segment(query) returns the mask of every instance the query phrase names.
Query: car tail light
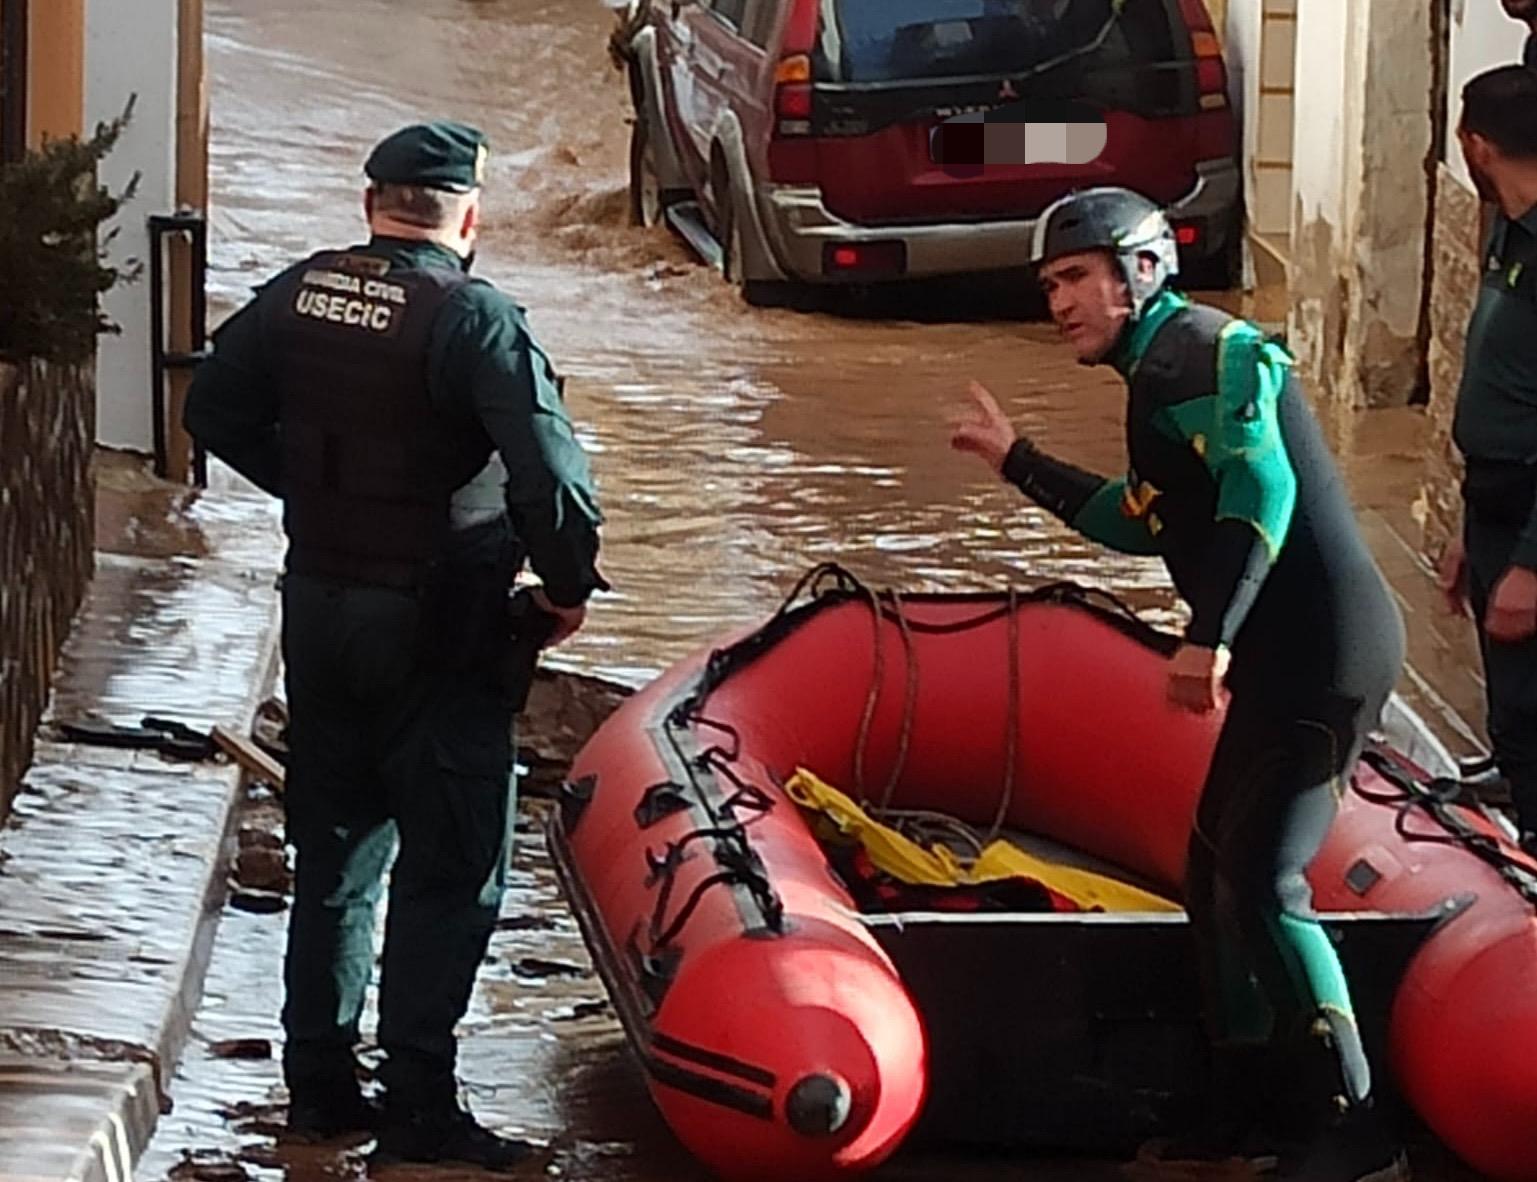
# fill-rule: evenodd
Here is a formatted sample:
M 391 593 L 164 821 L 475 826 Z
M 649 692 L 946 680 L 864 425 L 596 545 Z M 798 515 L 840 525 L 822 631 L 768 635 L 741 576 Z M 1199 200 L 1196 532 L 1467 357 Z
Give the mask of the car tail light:
M 1207 32 L 1196 32 L 1191 36 L 1196 55 L 1196 75 L 1200 106 L 1204 109 L 1222 109 L 1228 105 L 1226 71 L 1222 57 L 1220 44 L 1214 34 Z
M 811 55 L 815 46 L 821 8 L 819 0 L 796 0 L 787 21 L 781 46 L 781 58 L 775 70 L 775 92 L 776 137 L 810 136 L 813 104 L 812 78 L 813 72 Z
M 1181 0 L 1182 14 L 1190 31 L 1192 48 L 1194 54 L 1199 106 L 1206 110 L 1224 109 L 1229 105 L 1226 73 L 1220 41 L 1213 28 L 1210 16 L 1202 0 Z
M 876 277 L 892 277 L 902 275 L 906 269 L 906 244 L 899 240 L 852 243 L 828 243 L 823 248 L 823 272 L 829 275 Z
M 807 54 L 795 54 L 780 61 L 775 72 L 775 109 L 780 135 L 809 134 L 812 109 L 811 61 Z

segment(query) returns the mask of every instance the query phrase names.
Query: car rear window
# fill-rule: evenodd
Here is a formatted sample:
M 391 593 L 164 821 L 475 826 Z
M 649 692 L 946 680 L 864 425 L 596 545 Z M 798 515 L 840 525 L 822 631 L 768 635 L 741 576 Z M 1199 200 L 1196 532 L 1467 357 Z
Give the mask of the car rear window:
M 1135 69 L 1166 63 L 1174 56 L 1168 11 L 1164 0 L 993 0 L 823 0 L 823 19 L 817 58 L 817 78 L 826 82 L 877 83 L 986 75 L 1019 76 L 1059 60 L 1070 74 Z

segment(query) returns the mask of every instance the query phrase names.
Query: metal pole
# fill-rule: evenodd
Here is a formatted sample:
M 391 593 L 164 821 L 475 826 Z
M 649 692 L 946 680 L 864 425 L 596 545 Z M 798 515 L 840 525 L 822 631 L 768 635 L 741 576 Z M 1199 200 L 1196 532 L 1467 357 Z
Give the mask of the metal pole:
M 192 229 L 193 259 L 192 345 L 194 357 L 201 358 L 206 354 L 206 328 L 207 308 L 206 287 L 207 257 L 207 220 L 201 217 Z M 207 454 L 201 442 L 193 440 L 193 482 L 200 487 L 207 486 Z
M 151 217 L 149 221 L 150 252 L 151 368 L 152 428 L 155 474 L 163 479 L 167 474 L 168 466 L 166 428 L 165 384 L 163 238 L 165 218 Z
M 203 42 L 203 0 L 178 0 L 175 192 L 180 233 L 171 238 L 168 265 L 170 332 L 168 350 L 171 356 L 166 409 L 169 477 L 179 482 L 197 478 L 198 460 L 195 446 L 182 425 L 182 414 L 196 356 L 200 355 L 205 305 L 205 275 L 197 257 L 207 198 L 207 137 L 208 119 Z

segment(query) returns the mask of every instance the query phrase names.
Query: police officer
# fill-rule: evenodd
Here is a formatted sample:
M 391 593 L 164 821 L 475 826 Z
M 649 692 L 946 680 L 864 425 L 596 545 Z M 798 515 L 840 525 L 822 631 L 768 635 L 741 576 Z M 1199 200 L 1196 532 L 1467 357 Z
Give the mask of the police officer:
M 1221 1122 L 1165 1157 L 1259 1156 L 1249 1126 L 1264 1114 L 1238 1105 L 1275 1062 L 1304 1101 L 1304 1138 L 1280 1159 L 1280 1176 L 1315 1182 L 1382 1182 L 1403 1176 L 1403 1157 L 1385 1135 L 1370 1104 L 1371 1083 L 1346 981 L 1332 944 L 1313 914 L 1305 870 L 1326 836 L 1347 776 L 1400 671 L 1404 644 L 1401 616 L 1361 536 L 1325 442 L 1291 370 L 1291 358 L 1253 325 L 1191 301 L 1168 286 L 1178 267 L 1174 234 L 1159 207 L 1126 189 L 1100 188 L 1069 195 L 1038 220 L 1032 258 L 1056 324 L 1082 364 L 1113 366 L 1128 383 L 1127 438 L 1131 469 L 1123 479 L 1103 479 L 1049 456 L 1015 431 L 987 390 L 973 383 L 970 413 L 956 426 L 951 445 L 979 455 L 1032 499 L 1090 538 L 1121 551 L 1161 555 L 1192 617 L 1169 669 L 1168 697 L 1187 710 L 1211 712 L 1230 688 L 1226 718 L 1202 794 L 1188 858 L 1186 903 L 1197 938 Z
M 283 583 L 283 647 L 289 708 L 288 835 L 296 850 L 296 884 L 285 966 L 284 1059 L 291 1135 L 313 1139 L 376 1128 L 381 1159 L 512 1168 L 532 1147 L 485 1130 L 458 1104 L 454 1026 L 464 1013 L 503 898 L 512 829 L 512 704 L 530 670 L 512 668 L 508 589 L 526 558 L 543 582 L 535 597 L 555 644 L 582 625 L 589 594 L 606 586 L 595 567 L 600 519 L 586 461 L 564 409 L 557 377 L 514 301 L 468 273 L 476 239 L 487 141 L 472 127 L 442 122 L 403 128 L 378 144 L 366 162 L 368 243 L 315 255 L 279 274 L 221 328 L 188 396 L 185 425 L 211 452 L 282 501 L 289 546 Z M 372 936 L 383 873 L 396 846 L 382 961 L 378 1039 L 385 1053 L 383 1110 L 376 1110 L 360 1093 L 353 1050 L 374 958 Z
M 1441 581 L 1453 610 L 1464 611 L 1470 601 L 1484 657 L 1489 729 L 1497 765 L 1509 781 L 1525 848 L 1537 855 L 1537 70 L 1507 65 L 1474 77 L 1465 87 L 1458 136 L 1478 193 L 1498 209 L 1485 250 L 1483 278 L 1466 338 L 1464 368 L 1454 415 L 1453 438 L 1464 457 L 1464 534 L 1450 545 L 1441 563 Z

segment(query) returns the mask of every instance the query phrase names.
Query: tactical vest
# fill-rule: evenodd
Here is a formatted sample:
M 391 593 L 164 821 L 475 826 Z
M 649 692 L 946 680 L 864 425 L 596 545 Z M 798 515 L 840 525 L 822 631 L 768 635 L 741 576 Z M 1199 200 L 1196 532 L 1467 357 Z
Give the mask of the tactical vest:
M 469 279 L 448 269 L 407 269 L 367 253 L 323 252 L 287 272 L 263 293 L 260 305 L 265 340 L 279 387 L 285 526 L 290 540 L 289 571 L 388 586 L 418 586 L 447 541 L 451 494 L 484 466 L 492 449 L 488 436 L 467 410 L 456 415 L 433 405 L 427 385 L 427 349 L 437 313 Z

